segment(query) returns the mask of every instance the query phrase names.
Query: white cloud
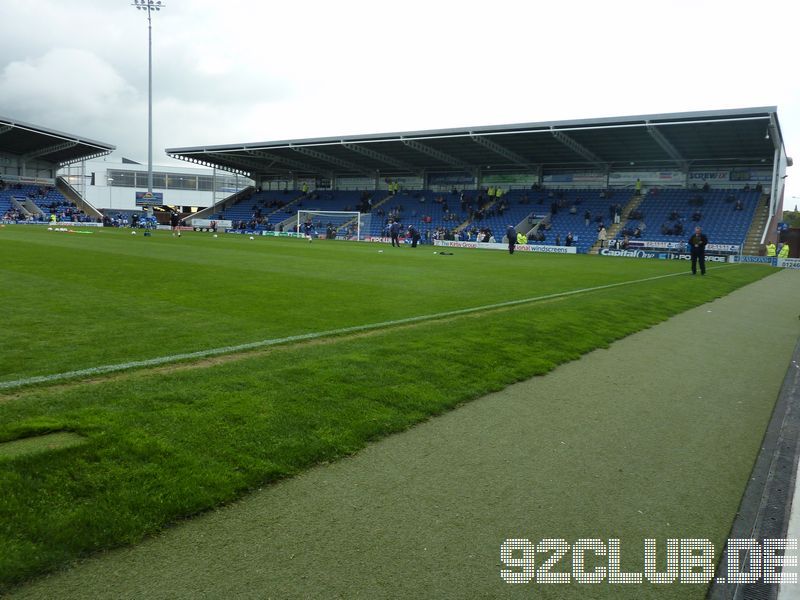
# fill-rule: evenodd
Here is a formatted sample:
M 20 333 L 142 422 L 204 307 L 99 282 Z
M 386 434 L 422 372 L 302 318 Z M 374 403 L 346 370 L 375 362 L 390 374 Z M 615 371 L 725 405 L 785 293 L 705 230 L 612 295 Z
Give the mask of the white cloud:
M 11 62 L 4 67 L 0 76 L 0 92 L 5 102 L 22 110 L 32 116 L 43 115 L 62 115 L 66 120 L 77 121 L 84 119 L 103 118 L 116 112 L 119 108 L 137 99 L 138 93 L 111 65 L 91 52 L 70 48 L 53 48 L 40 57 L 30 60 Z

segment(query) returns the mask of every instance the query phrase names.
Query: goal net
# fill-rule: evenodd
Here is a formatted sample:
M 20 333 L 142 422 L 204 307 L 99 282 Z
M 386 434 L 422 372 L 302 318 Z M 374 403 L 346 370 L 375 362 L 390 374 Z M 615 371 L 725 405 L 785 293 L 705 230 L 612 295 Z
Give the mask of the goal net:
M 371 214 L 354 211 L 331 211 L 309 210 L 298 210 L 296 231 L 301 234 L 309 233 L 312 238 L 350 240 L 363 240 L 369 233 L 371 218 Z

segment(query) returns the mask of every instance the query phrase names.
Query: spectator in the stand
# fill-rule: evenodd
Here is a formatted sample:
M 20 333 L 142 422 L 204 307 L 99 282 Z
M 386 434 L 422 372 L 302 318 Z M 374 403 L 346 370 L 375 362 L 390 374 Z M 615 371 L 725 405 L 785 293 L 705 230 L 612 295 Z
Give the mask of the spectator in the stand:
M 606 230 L 604 226 L 601 226 L 599 231 L 598 234 L 598 238 L 597 238 L 600 243 L 600 247 L 603 248 L 605 244 L 607 238 L 607 234 Z
M 574 238 L 574 237 L 571 231 L 569 231 L 565 239 L 565 246 L 572 246 Z
M 638 177 L 635 183 L 635 193 L 636 197 L 641 195 L 642 187 L 642 183 L 641 181 Z
M 584 213 L 584 218 L 585 224 L 587 227 L 590 223 L 591 219 L 592 216 L 590 211 L 588 210 Z
M 735 211 L 742 211 L 744 207 L 741 199 L 737 199 L 734 208 Z
M 790 247 L 788 243 L 783 243 L 783 244 L 779 251 L 778 252 L 778 258 L 784 259 L 789 258 L 790 248 Z
M 701 211 L 697 210 L 695 210 L 692 215 L 692 221 L 697 222 L 701 220 L 702 219 L 702 215 Z

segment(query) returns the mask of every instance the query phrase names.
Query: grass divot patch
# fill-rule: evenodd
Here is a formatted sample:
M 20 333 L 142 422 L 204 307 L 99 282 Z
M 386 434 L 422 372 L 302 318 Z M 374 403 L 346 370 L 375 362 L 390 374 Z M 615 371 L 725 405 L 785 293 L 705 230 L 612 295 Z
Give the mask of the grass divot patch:
M 17 458 L 59 450 L 74 447 L 82 444 L 86 442 L 86 438 L 72 432 L 63 431 L 44 434 L 0 443 L 0 461 L 12 460 Z

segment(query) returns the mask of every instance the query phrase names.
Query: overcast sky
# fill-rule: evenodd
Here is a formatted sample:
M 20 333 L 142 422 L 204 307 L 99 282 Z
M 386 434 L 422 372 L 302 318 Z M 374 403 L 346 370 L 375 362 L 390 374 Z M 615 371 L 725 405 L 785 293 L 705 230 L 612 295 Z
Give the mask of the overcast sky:
M 591 1 L 459 0 L 257 2 L 245 0 L 166 0 L 167 8 L 154 16 L 154 162 L 165 164 L 164 148 L 308 137 L 712 109 L 776 105 L 788 154 L 800 161 L 800 93 L 797 40 L 799 5 L 791 0 Z M 124 0 L 0 0 L 0 114 L 116 145 L 120 155 L 147 162 L 147 17 Z M 800 173 L 795 166 L 787 180 L 787 206 L 800 202 Z

